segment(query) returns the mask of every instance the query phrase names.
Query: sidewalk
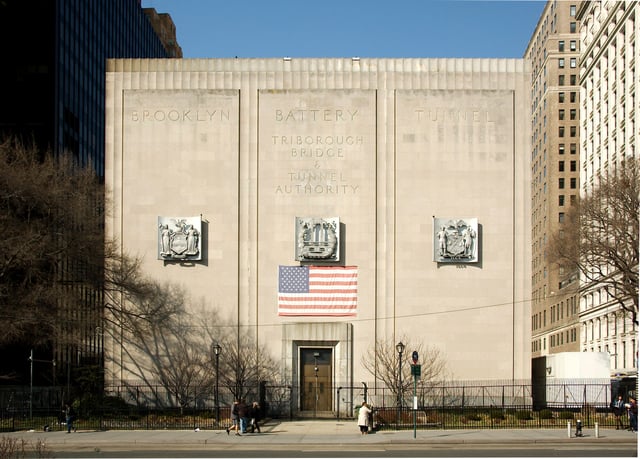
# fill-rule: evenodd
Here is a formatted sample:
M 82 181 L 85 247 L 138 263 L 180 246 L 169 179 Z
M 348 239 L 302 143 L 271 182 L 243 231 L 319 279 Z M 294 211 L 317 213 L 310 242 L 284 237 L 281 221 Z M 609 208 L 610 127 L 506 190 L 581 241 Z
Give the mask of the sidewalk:
M 0 436 L 20 438 L 32 444 L 43 440 L 48 448 L 77 450 L 88 448 L 92 450 L 116 449 L 123 450 L 143 450 L 217 448 L 267 449 L 291 445 L 330 449 L 342 449 L 347 446 L 370 444 L 382 445 L 386 444 L 445 445 L 490 445 L 503 446 L 507 445 L 582 444 L 603 444 L 635 446 L 637 452 L 638 434 L 625 430 L 599 429 L 597 437 L 594 428 L 583 429 L 584 437 L 576 438 L 572 429 L 570 439 L 567 429 L 516 429 L 416 430 L 415 439 L 413 430 L 393 431 L 380 431 L 366 435 L 361 435 L 355 422 L 351 421 L 304 421 L 283 422 L 271 421 L 262 427 L 262 433 L 248 434 L 237 436 L 232 432 L 228 436 L 225 431 L 199 430 L 146 430 L 80 431 L 69 434 L 64 431 L 47 432 L 39 431 L 4 432 Z

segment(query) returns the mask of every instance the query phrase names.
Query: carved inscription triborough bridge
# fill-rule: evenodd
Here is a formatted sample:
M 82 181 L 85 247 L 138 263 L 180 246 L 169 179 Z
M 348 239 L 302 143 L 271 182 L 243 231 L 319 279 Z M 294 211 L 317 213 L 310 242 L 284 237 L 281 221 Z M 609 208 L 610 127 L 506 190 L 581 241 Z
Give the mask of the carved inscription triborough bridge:
M 326 129 L 335 126 L 344 132 L 344 124 L 351 124 L 358 121 L 360 113 L 358 109 L 351 108 L 338 109 L 334 108 L 294 109 L 287 110 L 278 108 L 274 110 L 273 115 L 277 130 L 280 123 L 298 132 L 282 134 L 276 133 L 270 136 L 270 144 L 282 158 L 291 161 L 297 161 L 300 165 L 285 172 L 284 182 L 277 184 L 274 191 L 278 195 L 296 195 L 315 196 L 338 195 L 356 195 L 360 190 L 360 185 L 353 182 L 349 169 L 342 167 L 340 163 L 353 158 L 365 145 L 365 136 L 358 134 L 340 134 L 332 133 Z

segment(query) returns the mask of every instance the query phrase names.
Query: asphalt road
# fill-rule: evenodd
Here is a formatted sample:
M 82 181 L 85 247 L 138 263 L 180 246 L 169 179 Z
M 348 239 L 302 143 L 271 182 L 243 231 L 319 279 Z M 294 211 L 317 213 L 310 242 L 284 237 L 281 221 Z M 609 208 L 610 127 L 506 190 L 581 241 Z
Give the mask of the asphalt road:
M 372 458 L 381 457 L 404 458 L 416 458 L 516 457 L 637 457 L 636 449 L 628 446 L 583 447 L 577 446 L 547 445 L 543 447 L 535 447 L 525 445 L 504 447 L 491 446 L 487 447 L 469 446 L 462 448 L 455 447 L 411 448 L 395 445 L 374 448 L 367 446 L 350 448 L 328 449 L 320 445 L 312 448 L 302 448 L 294 446 L 286 449 L 265 449 L 251 450 L 239 448 L 220 450 L 184 450 L 121 450 L 111 449 L 107 451 L 96 450 L 72 451 L 53 451 L 55 458 L 310 458 Z M 39 457 L 35 455 L 26 457 Z

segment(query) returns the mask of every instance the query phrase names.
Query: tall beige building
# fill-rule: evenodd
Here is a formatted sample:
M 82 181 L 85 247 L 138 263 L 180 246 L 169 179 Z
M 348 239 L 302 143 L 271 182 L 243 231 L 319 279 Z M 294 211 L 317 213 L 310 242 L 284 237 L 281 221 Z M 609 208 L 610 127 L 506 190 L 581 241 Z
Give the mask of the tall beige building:
M 314 375 L 306 370 L 316 357 L 326 387 L 381 384 L 362 365 L 363 356 L 378 342 L 394 343 L 406 338 L 441 350 L 451 379 L 528 379 L 530 375 L 531 262 L 530 253 L 530 71 L 526 60 L 510 59 L 281 59 L 110 60 L 107 76 L 106 182 L 115 199 L 106 232 L 124 245 L 122 250 L 142 256 L 145 273 L 156 279 L 183 285 L 196 302 L 259 342 L 259 349 L 278 361 L 283 380 L 303 389 Z M 328 311 L 331 305 L 304 303 L 307 288 L 297 275 L 311 265 L 350 277 L 349 292 L 357 285 L 357 296 Z M 122 349 L 112 342 L 107 352 L 107 376 L 115 380 L 131 379 Z M 329 393 L 319 410 L 331 410 L 337 400 Z M 308 409 L 300 393 L 296 408 Z M 405 365 L 409 364 L 412 348 L 404 352 Z
M 640 49 L 638 45 L 640 4 L 636 1 L 584 1 L 578 12 L 581 25 L 582 50 L 580 72 L 580 79 L 582 99 L 580 107 L 581 127 L 580 171 L 581 175 L 581 193 L 588 194 L 598 183 L 598 177 L 617 171 L 627 158 L 637 158 L 638 127 L 635 118 L 639 106 L 635 91 L 640 85 L 640 77 L 635 65 L 640 61 Z M 621 308 L 599 283 L 588 283 L 581 278 L 580 317 L 581 328 L 580 339 L 580 350 L 586 352 L 608 352 L 610 356 L 611 376 L 637 378 L 638 353 L 637 328 L 629 314 L 623 313 Z
M 575 204 L 579 195 L 580 129 L 580 85 L 579 78 L 580 40 L 578 20 L 576 16 L 580 1 L 548 1 L 530 41 L 525 55 L 532 65 L 531 94 L 531 174 L 532 178 L 531 199 L 532 219 L 531 236 L 532 266 L 531 349 L 533 358 L 555 353 L 576 351 L 580 350 L 580 336 L 578 293 L 579 282 L 577 273 L 565 272 L 549 261 L 545 253 L 547 244 L 554 232 L 562 229 L 565 213 L 569 207 Z

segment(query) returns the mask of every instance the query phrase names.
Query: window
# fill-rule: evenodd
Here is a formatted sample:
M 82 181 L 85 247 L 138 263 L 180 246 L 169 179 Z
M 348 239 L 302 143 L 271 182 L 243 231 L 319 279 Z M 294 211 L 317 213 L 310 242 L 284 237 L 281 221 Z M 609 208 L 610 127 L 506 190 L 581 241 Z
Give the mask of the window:
M 565 47 L 565 43 L 564 40 L 559 40 L 558 43 L 558 50 L 561 52 L 563 52 Z
M 558 78 L 558 84 L 561 86 L 565 84 L 565 76 L 564 74 L 560 74 Z
M 576 85 L 577 83 L 577 76 L 575 74 L 571 74 L 573 75 L 570 75 L 570 85 Z
M 571 103 L 575 103 L 577 99 L 577 93 L 572 91 L 571 93 L 570 91 L 570 101 Z
M 565 128 L 564 126 L 560 126 L 559 129 L 558 134 L 560 138 L 564 137 L 565 133 Z
M 559 112 L 559 120 L 564 120 L 565 118 L 565 111 L 564 109 L 560 109 Z
M 570 179 L 570 188 L 572 189 L 576 189 L 577 187 L 577 178 L 574 177 Z
M 565 145 L 566 144 L 562 143 L 560 144 L 559 145 L 559 154 L 562 155 L 565 153 Z
M 558 186 L 560 190 L 565 188 L 565 179 L 563 178 L 559 178 Z
M 570 50 L 572 51 L 576 51 L 577 49 L 577 44 L 576 40 L 571 40 L 570 43 Z
M 559 195 L 559 200 L 558 205 L 560 206 L 564 206 L 565 196 L 563 195 Z
M 577 29 L 577 25 L 576 22 L 570 22 L 570 33 L 576 33 Z
M 575 58 L 570 58 L 570 67 L 572 68 L 576 68 L 577 64 L 577 59 Z
M 577 152 L 577 144 L 573 143 L 571 143 L 570 146 L 570 154 L 576 154 Z
M 565 93 L 563 92 L 559 92 L 558 95 L 558 99 L 559 103 L 564 103 L 565 95 Z
M 576 204 L 577 200 L 577 199 L 576 195 L 570 195 L 570 205 L 573 206 Z
M 570 5 L 570 15 L 571 17 L 575 17 L 576 15 L 576 5 Z
M 577 161 L 573 160 L 570 163 L 570 171 L 572 172 L 576 172 L 577 168 Z
M 565 214 L 564 212 L 560 212 L 558 215 L 558 222 L 560 223 L 564 223 L 565 219 Z
M 565 59 L 563 58 L 559 58 L 558 61 L 558 67 L 560 68 L 564 68 L 565 66 Z
M 577 114 L 577 110 L 575 109 L 570 109 L 570 120 L 576 120 Z
M 576 137 L 577 131 L 577 127 L 575 126 L 570 126 L 570 137 Z
M 559 161 L 558 166 L 559 173 L 560 172 L 564 172 L 565 168 L 565 162 L 563 161 Z

